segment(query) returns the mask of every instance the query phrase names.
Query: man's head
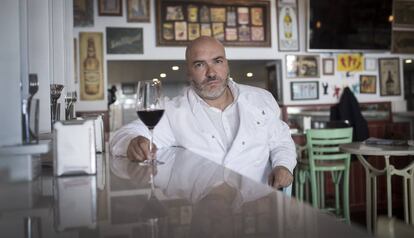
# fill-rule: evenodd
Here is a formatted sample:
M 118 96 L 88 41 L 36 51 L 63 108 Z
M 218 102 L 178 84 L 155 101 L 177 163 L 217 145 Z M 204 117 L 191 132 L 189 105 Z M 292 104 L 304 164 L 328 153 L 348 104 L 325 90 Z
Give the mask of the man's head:
M 220 98 L 226 90 L 229 76 L 229 69 L 223 45 L 219 41 L 214 38 L 205 36 L 201 36 L 190 43 L 186 50 L 186 55 L 187 73 L 188 79 L 196 92 L 202 99 L 213 100 Z

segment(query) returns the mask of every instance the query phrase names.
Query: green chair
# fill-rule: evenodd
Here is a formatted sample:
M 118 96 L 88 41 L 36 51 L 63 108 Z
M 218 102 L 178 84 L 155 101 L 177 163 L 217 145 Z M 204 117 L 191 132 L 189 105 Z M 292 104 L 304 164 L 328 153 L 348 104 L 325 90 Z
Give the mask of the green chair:
M 306 131 L 307 145 L 307 159 L 303 159 L 299 161 L 297 170 L 295 176 L 295 185 L 296 195 L 299 200 L 303 200 L 303 188 L 307 179 L 310 178 L 311 187 L 312 203 L 314 207 L 323 209 L 329 211 L 334 211 L 337 216 L 341 215 L 340 200 L 340 189 L 341 181 L 343 187 L 342 198 L 343 206 L 342 211 L 344 220 L 350 224 L 349 205 L 349 181 L 350 159 L 350 154 L 340 152 L 338 145 L 352 142 L 352 127 L 347 128 L 325 129 L 311 129 Z M 325 172 L 331 172 L 332 178 L 335 188 L 335 208 L 325 208 L 324 179 Z

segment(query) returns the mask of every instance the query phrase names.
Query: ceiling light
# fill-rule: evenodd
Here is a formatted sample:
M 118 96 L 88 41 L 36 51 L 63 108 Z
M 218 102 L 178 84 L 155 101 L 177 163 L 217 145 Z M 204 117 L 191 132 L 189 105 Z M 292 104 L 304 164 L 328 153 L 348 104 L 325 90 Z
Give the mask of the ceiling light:
M 172 66 L 172 68 L 171 66 L 172 70 L 176 71 L 179 70 L 179 66 Z
M 412 63 L 412 60 L 411 59 L 407 59 L 406 58 L 405 63 L 409 64 L 407 63 Z
M 245 75 L 250 78 L 251 77 L 253 76 L 253 73 L 249 72 Z
M 165 78 L 167 75 L 165 73 L 161 73 L 160 76 L 161 78 Z

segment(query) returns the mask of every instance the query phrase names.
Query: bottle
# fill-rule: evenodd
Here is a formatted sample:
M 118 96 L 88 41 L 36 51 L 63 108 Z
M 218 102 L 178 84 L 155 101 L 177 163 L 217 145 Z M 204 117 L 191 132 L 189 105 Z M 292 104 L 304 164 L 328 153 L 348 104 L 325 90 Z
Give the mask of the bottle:
M 292 19 L 290 15 L 290 11 L 289 8 L 286 8 L 285 15 L 283 18 L 284 34 L 286 39 L 288 39 L 292 38 Z
M 93 39 L 94 38 L 88 38 L 87 47 L 87 56 L 83 63 L 84 69 L 84 90 L 86 94 L 91 95 L 95 95 L 99 93 L 100 85 L 100 65 L 99 61 L 96 56 L 95 43 Z
M 390 71 L 388 71 L 387 79 L 385 83 L 386 85 L 386 94 L 389 95 L 393 95 L 394 93 L 394 81 L 393 79 Z

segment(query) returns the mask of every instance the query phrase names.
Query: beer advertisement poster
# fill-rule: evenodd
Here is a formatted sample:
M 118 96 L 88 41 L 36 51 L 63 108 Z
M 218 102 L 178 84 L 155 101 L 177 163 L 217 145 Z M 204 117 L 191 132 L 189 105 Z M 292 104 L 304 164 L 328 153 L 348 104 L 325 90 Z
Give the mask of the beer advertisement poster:
M 79 38 L 80 62 L 80 99 L 84 101 L 100 100 L 104 100 L 104 91 L 103 68 L 103 47 L 102 43 L 103 39 L 103 34 L 99 32 L 81 32 Z

